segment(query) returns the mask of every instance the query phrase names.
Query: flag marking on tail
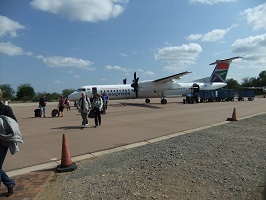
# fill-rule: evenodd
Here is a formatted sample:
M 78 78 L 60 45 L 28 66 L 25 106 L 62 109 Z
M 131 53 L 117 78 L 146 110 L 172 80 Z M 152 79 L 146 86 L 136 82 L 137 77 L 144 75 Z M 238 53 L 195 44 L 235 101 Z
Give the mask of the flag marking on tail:
M 218 62 L 213 73 L 211 77 L 211 82 L 225 82 L 226 76 L 227 78 L 227 74 L 229 67 L 229 63 L 225 62 L 220 62 L 219 64 Z

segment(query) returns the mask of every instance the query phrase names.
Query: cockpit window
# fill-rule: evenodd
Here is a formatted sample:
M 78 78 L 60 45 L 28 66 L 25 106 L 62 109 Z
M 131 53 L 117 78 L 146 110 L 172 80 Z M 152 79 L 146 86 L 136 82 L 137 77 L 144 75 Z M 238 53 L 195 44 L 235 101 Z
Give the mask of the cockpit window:
M 80 88 L 76 90 L 77 92 L 86 91 L 86 89 L 84 88 Z

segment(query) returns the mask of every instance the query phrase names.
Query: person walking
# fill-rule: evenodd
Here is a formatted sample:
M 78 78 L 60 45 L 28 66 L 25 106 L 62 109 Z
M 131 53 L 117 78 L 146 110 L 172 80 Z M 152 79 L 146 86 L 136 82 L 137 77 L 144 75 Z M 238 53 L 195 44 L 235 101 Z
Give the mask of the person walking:
M 65 100 L 65 104 L 68 112 L 68 110 L 71 110 L 70 105 L 70 101 L 67 96 Z
M 44 119 L 46 116 L 46 106 L 47 102 L 45 94 L 44 96 L 43 94 L 39 101 L 40 115 L 41 118 L 43 114 Z
M 88 114 L 90 107 L 91 109 L 91 105 L 90 101 L 85 93 L 84 92 L 81 94 L 81 98 L 79 99 L 77 107 L 79 112 L 81 113 L 82 120 L 82 124 L 81 127 L 84 128 L 88 126 L 89 125 L 88 118 Z
M 101 97 L 97 92 L 94 96 L 93 102 L 92 105 L 93 108 L 95 113 L 95 127 L 94 125 L 95 129 L 98 125 L 101 125 L 101 113 L 103 106 L 103 101 Z
M 15 184 L 14 180 L 9 178 L 8 176 L 2 168 L 8 149 L 10 149 L 10 152 L 13 154 L 18 151 L 17 143 L 15 142 L 21 142 L 22 144 L 23 140 L 21 134 L 19 131 L 17 124 L 17 120 L 10 106 L 4 104 L 3 101 L 2 91 L 0 88 L 0 111 L 1 121 L 0 142 L 0 187 L 2 181 L 5 186 L 6 186 L 8 191 L 6 196 L 8 197 L 12 195 L 14 193 L 14 189 L 13 188 Z M 14 133 L 12 134 L 8 132 L 8 134 L 6 131 L 6 129 L 4 125 L 6 123 L 11 126 Z M 9 136 L 7 137 L 7 133 Z
M 63 117 L 63 113 L 65 104 L 65 100 L 64 100 L 63 96 L 60 96 L 59 102 L 58 105 L 59 110 L 58 114 L 58 118 L 61 113 L 61 117 Z
M 106 93 L 103 93 L 103 95 L 101 97 L 103 101 L 103 114 L 106 114 L 108 99 L 108 97 Z

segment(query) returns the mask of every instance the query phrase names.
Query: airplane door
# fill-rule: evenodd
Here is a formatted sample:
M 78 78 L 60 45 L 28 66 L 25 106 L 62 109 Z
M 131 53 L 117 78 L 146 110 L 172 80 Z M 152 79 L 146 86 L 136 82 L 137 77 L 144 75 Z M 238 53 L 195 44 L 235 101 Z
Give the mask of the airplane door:
M 92 87 L 92 93 L 93 95 L 97 93 L 97 87 Z

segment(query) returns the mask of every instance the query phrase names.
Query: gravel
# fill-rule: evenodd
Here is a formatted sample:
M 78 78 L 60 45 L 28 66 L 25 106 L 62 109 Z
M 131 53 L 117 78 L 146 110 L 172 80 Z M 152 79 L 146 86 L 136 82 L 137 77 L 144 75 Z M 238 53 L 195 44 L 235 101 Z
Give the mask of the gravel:
M 259 200 L 266 199 L 265 191 L 266 171 L 266 115 L 264 114 L 249 118 L 202 130 L 143 146 L 77 162 L 78 169 L 72 172 L 66 173 L 54 173 L 45 186 L 35 199 L 63 199 L 67 200 L 80 199 L 100 199 L 127 199 L 131 200 L 148 199 L 232 199 L 241 199 Z

